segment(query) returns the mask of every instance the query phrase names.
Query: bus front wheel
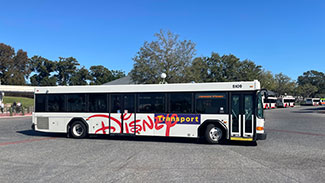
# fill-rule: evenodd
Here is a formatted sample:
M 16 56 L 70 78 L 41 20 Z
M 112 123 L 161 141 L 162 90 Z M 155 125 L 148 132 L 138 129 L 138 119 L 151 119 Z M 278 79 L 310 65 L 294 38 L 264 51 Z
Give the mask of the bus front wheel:
M 82 138 L 86 137 L 87 133 L 87 129 L 85 125 L 83 125 L 85 124 L 79 121 L 76 121 L 72 123 L 70 127 L 70 135 L 74 138 Z
M 209 124 L 206 128 L 205 134 L 205 138 L 208 143 L 215 144 L 221 143 L 221 142 L 223 138 L 223 133 L 222 129 L 221 129 L 217 126 L 216 126 L 213 124 Z

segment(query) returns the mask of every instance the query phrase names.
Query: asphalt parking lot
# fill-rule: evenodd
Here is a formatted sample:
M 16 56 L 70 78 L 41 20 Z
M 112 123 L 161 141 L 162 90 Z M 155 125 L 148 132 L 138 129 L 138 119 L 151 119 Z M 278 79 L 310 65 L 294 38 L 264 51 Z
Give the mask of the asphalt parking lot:
M 196 140 L 179 138 L 146 138 L 118 137 L 111 138 L 100 136 L 93 137 L 86 139 L 68 139 L 64 135 L 39 133 L 30 130 L 31 117 L 11 118 L 0 118 L 0 182 L 143 182 L 325 182 L 325 107 L 298 107 L 294 108 L 269 110 L 265 112 L 267 122 L 265 128 L 268 134 L 267 141 L 258 141 L 256 146 L 245 143 L 232 143 L 221 145 L 198 144 Z

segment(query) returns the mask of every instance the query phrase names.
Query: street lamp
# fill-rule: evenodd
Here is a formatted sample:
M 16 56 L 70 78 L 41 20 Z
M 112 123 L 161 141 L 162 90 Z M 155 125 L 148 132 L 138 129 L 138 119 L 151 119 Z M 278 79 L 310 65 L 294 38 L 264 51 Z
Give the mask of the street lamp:
M 160 76 L 162 79 L 163 80 L 158 83 L 161 84 L 167 84 L 167 82 L 165 80 L 166 76 L 167 77 L 166 73 L 162 73 Z

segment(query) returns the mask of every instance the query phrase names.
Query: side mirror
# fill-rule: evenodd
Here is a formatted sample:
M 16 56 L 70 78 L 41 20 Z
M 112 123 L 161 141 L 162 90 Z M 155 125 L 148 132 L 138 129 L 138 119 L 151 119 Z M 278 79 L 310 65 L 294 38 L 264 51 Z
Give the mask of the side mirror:
M 260 90 L 261 94 L 263 94 L 265 97 L 266 100 L 268 97 L 268 93 L 267 89 L 262 89 Z

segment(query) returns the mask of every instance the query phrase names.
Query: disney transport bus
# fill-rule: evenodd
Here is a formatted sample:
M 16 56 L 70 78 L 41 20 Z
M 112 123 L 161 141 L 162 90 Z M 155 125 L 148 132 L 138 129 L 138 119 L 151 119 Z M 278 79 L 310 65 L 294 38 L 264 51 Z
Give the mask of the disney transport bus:
M 90 134 L 146 136 L 186 137 L 193 138 L 203 138 L 210 143 L 218 143 L 225 140 L 252 141 L 267 139 L 264 131 L 264 119 L 261 93 L 259 80 L 247 82 L 198 83 L 174 84 L 119 85 L 101 86 L 71 86 L 43 87 L 35 88 L 35 109 L 32 120 L 32 128 L 37 131 L 46 132 L 67 133 L 68 137 L 83 138 Z
M 316 106 L 320 105 L 320 98 L 308 98 L 306 99 L 305 100 L 305 105 L 309 105 Z
M 277 99 L 276 104 L 277 107 L 281 107 L 285 108 L 290 107 L 294 107 L 295 105 L 295 98 L 292 96 L 289 95 L 285 96 L 281 96 Z
M 325 98 L 320 98 L 320 105 L 325 106 Z
M 277 106 L 276 105 L 277 98 L 272 96 L 268 96 L 267 100 L 264 96 L 262 96 L 263 102 L 263 108 L 266 109 L 273 109 Z

